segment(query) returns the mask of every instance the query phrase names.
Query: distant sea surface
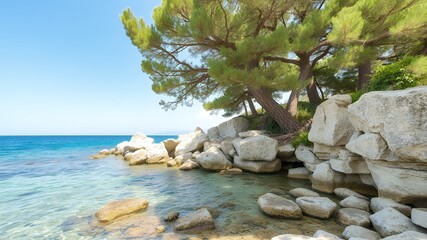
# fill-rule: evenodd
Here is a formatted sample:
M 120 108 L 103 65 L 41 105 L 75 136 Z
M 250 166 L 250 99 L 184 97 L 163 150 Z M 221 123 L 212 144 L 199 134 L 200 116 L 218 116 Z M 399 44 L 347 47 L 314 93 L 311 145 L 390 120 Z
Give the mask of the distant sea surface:
M 209 206 L 219 209 L 222 213 L 215 223 L 218 229 L 228 234 L 249 234 L 258 229 L 263 232 L 258 233 L 261 239 L 272 234 L 281 233 L 290 228 L 297 229 L 301 227 L 291 225 L 296 222 L 270 219 L 259 212 L 256 201 L 260 195 L 273 191 L 285 193 L 295 187 L 309 187 L 308 181 L 287 179 L 283 173 L 265 175 L 247 173 L 237 176 L 223 176 L 217 173 L 198 170 L 187 172 L 160 165 L 145 165 L 129 167 L 126 162 L 114 156 L 99 160 L 91 160 L 90 156 L 105 148 L 109 149 L 123 141 L 129 140 L 131 136 L 0 136 L 0 239 L 120 239 L 132 237 L 136 231 L 133 224 L 99 226 L 93 214 L 105 204 L 114 200 L 136 197 L 148 199 L 150 204 L 144 219 L 160 218 L 170 211 L 178 211 L 184 215 L 201 206 Z M 314 225 L 333 232 L 341 231 L 342 227 L 330 221 L 310 220 Z M 178 136 L 151 136 L 158 142 Z M 311 233 L 313 229 L 306 227 L 306 232 Z M 168 227 L 166 233 L 174 231 Z M 143 237 L 139 239 L 151 239 L 150 237 Z M 152 239 L 161 239 L 160 235 Z M 263 225 L 264 220 L 269 227 Z

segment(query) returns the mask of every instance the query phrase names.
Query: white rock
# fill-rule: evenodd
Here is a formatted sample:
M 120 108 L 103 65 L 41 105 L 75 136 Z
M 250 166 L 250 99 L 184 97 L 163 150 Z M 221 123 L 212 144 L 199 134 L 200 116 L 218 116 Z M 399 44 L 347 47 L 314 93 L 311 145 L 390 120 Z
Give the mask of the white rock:
M 147 160 L 146 162 L 150 164 L 155 163 L 160 163 L 165 160 L 169 159 L 169 155 L 167 150 L 166 149 L 164 144 L 162 143 L 158 143 L 160 144 L 153 144 L 149 146 L 147 146 Z
M 97 211 L 95 215 L 98 219 L 99 222 L 110 222 L 117 218 L 147 209 L 149 203 L 147 200 L 143 199 L 122 199 L 124 200 L 119 200 L 111 202 L 110 202 L 104 206 L 98 211 Z
M 411 207 L 408 206 L 403 204 L 398 203 L 395 201 L 391 199 L 379 197 L 375 197 L 371 199 L 370 207 L 373 212 L 375 213 L 389 207 L 391 207 L 397 210 L 406 216 L 408 216 L 408 218 L 411 214 Z
M 131 153 L 129 153 L 125 155 L 125 160 L 129 161 L 129 165 L 139 165 L 145 163 L 146 163 L 147 159 L 147 150 L 143 149 L 141 149 Z
M 350 196 L 346 198 L 339 203 L 341 207 L 348 208 L 354 208 L 362 210 L 369 212 L 369 207 L 370 203 L 368 200 L 362 199 L 354 196 Z
M 261 135 L 257 136 L 242 139 L 237 139 L 233 140 L 233 144 L 239 156 L 242 160 L 261 161 L 271 161 L 276 159 L 278 148 L 278 144 L 277 140 Z
M 207 133 L 208 139 L 208 141 L 215 142 L 217 142 L 215 141 L 221 139 L 220 134 L 219 128 L 217 127 L 213 127 L 209 129 L 208 129 Z
M 370 216 L 370 219 L 375 230 L 383 237 L 385 237 L 402 233 L 406 231 L 418 231 L 422 232 L 423 230 L 419 227 L 412 223 L 410 219 L 398 211 L 393 208 L 388 207 Z
M 185 135 L 180 135 L 178 140 L 181 142 L 176 146 L 175 153 L 175 155 L 181 155 L 185 153 L 192 152 L 202 149 L 202 148 L 204 144 L 208 139 L 207 135 L 199 128 L 195 128 L 197 129 L 193 132 Z
M 213 147 L 219 148 L 221 147 L 220 143 L 206 142 L 204 144 L 203 151 L 206 151 Z
M 225 140 L 220 143 L 220 148 L 223 153 L 224 153 L 227 158 L 230 158 L 231 161 L 232 157 L 232 156 L 229 155 L 230 151 L 235 150 L 233 145 L 232 141 Z
M 220 137 L 224 139 L 227 138 L 234 138 L 238 136 L 238 133 L 243 132 L 247 130 L 249 126 L 249 121 L 246 119 L 242 117 L 236 117 L 232 119 L 225 122 L 221 123 L 218 127 L 220 133 Z
M 312 149 L 308 147 L 300 145 L 297 148 L 295 151 L 295 155 L 297 159 L 303 162 L 309 163 L 312 164 L 318 164 L 323 162 L 324 161 L 320 161 L 317 156 L 313 153 Z
M 196 162 L 198 162 L 204 169 L 213 170 L 222 170 L 227 169 L 232 167 L 232 163 L 230 162 L 219 148 L 215 147 L 210 147 L 207 151 L 203 152 L 196 158 Z
M 293 144 L 283 144 L 278 146 L 278 152 L 276 157 L 279 158 L 287 158 L 291 157 L 294 153 L 295 152 L 295 148 L 291 145 Z
M 213 229 L 215 228 L 212 216 L 206 208 L 202 208 L 198 210 L 183 217 L 179 218 L 176 222 L 175 226 L 175 230 L 181 231 L 184 230 L 196 230 L 201 231 Z
M 349 105 L 350 120 L 357 129 L 364 132 L 379 133 L 387 143 L 389 149 L 395 154 L 402 158 L 413 159 L 418 161 L 427 162 L 427 139 L 426 128 L 427 116 L 426 112 L 427 106 L 427 86 L 421 86 L 419 87 L 396 91 L 387 91 L 371 92 L 364 94 L 356 103 Z
M 259 173 L 268 173 L 277 172 L 281 170 L 281 163 L 280 159 L 276 159 L 272 161 L 251 161 L 241 160 L 240 157 L 236 156 L 234 158 L 234 166 L 247 171 Z
M 271 193 L 268 193 L 258 198 L 258 204 L 261 210 L 266 214 L 270 216 L 281 218 L 296 219 L 302 219 L 302 213 L 300 208 L 297 204 L 292 201 L 287 199 Z
M 349 174 L 370 174 L 370 172 L 365 160 L 349 161 L 337 159 L 330 159 L 330 163 L 333 170 L 344 173 Z
M 366 133 L 351 141 L 346 144 L 346 148 L 351 151 L 360 155 L 366 158 L 380 160 L 378 159 L 382 159 L 385 153 L 387 148 L 387 144 L 385 140 L 379 134 L 375 133 Z
M 354 131 L 354 129 L 349 119 L 349 115 L 347 107 L 351 102 L 351 97 L 348 95 L 337 95 L 332 97 L 318 106 L 316 110 L 315 114 L 313 118 L 313 122 L 308 137 L 310 141 L 327 145 L 331 146 L 342 145 L 346 144 Z
M 336 187 L 336 183 L 341 182 L 344 176 L 342 173 L 336 172 L 331 168 L 329 161 L 328 161 L 317 165 L 317 166 L 312 176 L 313 177 L 312 184 L 312 188 L 320 191 L 325 192 L 332 193 Z
M 426 240 L 427 238 L 427 234 L 422 233 L 414 231 L 405 231 L 405 232 L 395 235 L 384 238 L 382 239 L 385 240 Z
M 343 199 L 344 199 L 350 196 L 354 196 L 359 198 L 367 200 L 368 199 L 367 197 L 352 190 L 347 188 L 335 188 L 333 192 L 339 197 Z
M 272 238 L 270 239 L 272 240 L 320 240 L 317 238 L 315 238 L 303 235 L 289 234 L 286 234 L 282 235 L 276 236 Z
M 318 239 L 325 240 L 342 240 L 342 239 L 335 235 L 331 233 L 327 232 L 323 230 L 318 230 L 314 233 L 313 237 L 314 237 Z
M 175 160 L 169 160 L 167 163 L 167 167 L 175 167 L 177 164 Z
M 413 208 L 411 212 L 411 218 L 412 222 L 419 226 L 420 226 L 427 229 L 427 208 Z
M 376 184 L 378 189 L 378 194 L 380 197 L 389 198 L 401 203 L 411 203 L 419 201 L 427 201 L 427 188 L 425 184 L 427 181 L 427 168 L 423 169 L 410 169 L 417 167 L 409 163 L 403 163 L 399 165 L 397 163 L 377 160 L 373 161 L 367 159 L 366 161 Z
M 304 214 L 317 218 L 324 219 L 329 219 L 335 212 L 337 208 L 337 204 L 328 198 L 324 197 L 300 197 L 296 199 L 296 202 L 301 209 Z
M 288 178 L 303 179 L 309 179 L 309 178 L 312 174 L 313 173 L 306 168 L 304 167 L 300 167 L 298 168 L 293 168 L 288 170 L 288 174 L 287 176 Z
M 369 227 L 370 225 L 370 221 L 369 216 L 370 218 L 370 213 L 359 209 L 351 208 L 340 208 L 338 212 L 336 218 L 337 221 L 345 225 L 355 225 L 365 227 Z
M 290 189 L 289 194 L 292 196 L 296 198 L 301 197 L 319 197 L 320 195 L 318 193 L 308 189 L 302 188 L 295 188 L 291 190 Z
M 241 132 L 237 135 L 241 138 L 246 138 L 255 136 L 264 135 L 265 133 L 265 131 L 259 130 L 248 130 L 250 131 Z
M 137 134 L 133 135 L 130 141 L 125 141 L 120 143 L 115 147 L 117 148 L 119 152 L 126 154 L 128 151 L 133 152 L 140 149 L 145 148 L 154 143 L 154 139 L 148 137 L 144 134 L 140 133 L 135 133 Z
M 311 164 L 306 162 L 303 162 L 304 167 L 310 171 L 313 172 L 316 170 L 318 164 L 319 165 L 320 163 L 315 164 Z
M 359 174 L 359 177 L 362 183 L 377 188 L 376 184 L 371 174 Z
M 241 169 L 237 168 L 229 168 L 231 169 L 222 170 L 221 169 L 220 174 L 231 175 L 239 175 L 243 173 L 243 171 Z
M 357 238 L 355 237 L 360 238 L 368 240 L 380 240 L 381 238 L 381 236 L 376 232 L 360 226 L 351 225 L 353 226 L 347 226 L 344 231 L 342 235 L 345 238 L 343 239 Z
M 174 160 L 175 160 L 178 166 L 182 165 L 182 164 L 188 160 L 190 160 L 192 157 L 192 153 L 187 153 L 180 155 L 176 156 Z
M 198 163 L 191 160 L 188 160 L 182 164 L 179 168 L 179 170 L 190 170 L 195 169 L 200 167 L 200 165 Z
M 110 150 L 106 149 L 104 149 L 98 152 L 100 153 L 97 154 L 105 155 L 109 155 L 110 154 Z
M 337 146 L 330 146 L 318 143 L 313 143 L 314 147 L 313 146 L 313 151 L 319 159 L 324 160 L 328 160 L 332 158 L 336 158 L 339 156 L 339 152 L 344 149 L 344 146 L 341 145 Z

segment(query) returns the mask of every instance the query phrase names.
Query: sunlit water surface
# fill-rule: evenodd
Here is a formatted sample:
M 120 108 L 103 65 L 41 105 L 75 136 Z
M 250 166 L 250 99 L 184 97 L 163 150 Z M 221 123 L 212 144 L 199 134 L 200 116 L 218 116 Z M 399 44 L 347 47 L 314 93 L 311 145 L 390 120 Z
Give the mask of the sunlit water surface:
M 100 160 L 92 160 L 88 157 L 104 148 L 109 148 L 124 140 L 128 140 L 130 136 L 34 136 L 30 137 L 0 137 L 0 239 L 183 239 L 267 239 L 279 234 L 290 233 L 311 235 L 319 228 L 339 235 L 344 228 L 331 220 L 322 220 L 306 217 L 302 220 L 288 220 L 271 218 L 262 214 L 257 205 L 257 198 L 269 191 L 292 199 L 288 194 L 289 190 L 296 187 L 310 187 L 309 181 L 287 179 L 285 173 L 271 174 L 255 174 L 245 173 L 241 175 L 226 176 L 201 170 L 183 171 L 161 165 L 146 165 L 129 167 L 126 162 L 113 156 Z M 178 211 L 182 216 L 202 206 L 213 208 L 219 214 L 215 221 L 216 229 L 199 234 L 191 233 L 174 233 L 172 224 L 165 223 L 161 220 L 169 211 Z M 120 219 L 111 224 L 105 225 L 98 224 L 94 215 L 97 210 L 110 201 L 134 197 L 147 199 L 150 203 L 146 212 Z M 156 233 L 155 227 L 160 225 L 166 226 L 166 231 L 160 234 Z M 154 136 L 156 143 L 172 136 Z

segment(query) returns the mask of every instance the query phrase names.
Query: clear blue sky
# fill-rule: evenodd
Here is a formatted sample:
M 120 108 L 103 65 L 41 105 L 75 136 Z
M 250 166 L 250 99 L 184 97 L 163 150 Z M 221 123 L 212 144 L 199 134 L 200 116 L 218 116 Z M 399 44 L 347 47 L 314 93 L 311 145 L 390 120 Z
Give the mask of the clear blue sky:
M 209 116 L 198 103 L 191 108 L 181 107 L 174 111 L 165 112 L 157 103 L 166 96 L 155 95 L 151 90 L 151 81 L 140 69 L 141 55 L 126 36 L 119 17 L 123 10 L 130 7 L 135 14 L 144 18 L 147 22 L 151 22 L 151 13 L 155 6 L 159 5 L 160 0 L 62 0 L 58 1 L 48 0 L 2 0 L 0 7 L 0 135 L 43 134 L 132 134 L 139 131 L 149 134 L 160 134 L 189 131 L 199 126 L 205 129 L 218 124 L 226 119 L 219 116 Z

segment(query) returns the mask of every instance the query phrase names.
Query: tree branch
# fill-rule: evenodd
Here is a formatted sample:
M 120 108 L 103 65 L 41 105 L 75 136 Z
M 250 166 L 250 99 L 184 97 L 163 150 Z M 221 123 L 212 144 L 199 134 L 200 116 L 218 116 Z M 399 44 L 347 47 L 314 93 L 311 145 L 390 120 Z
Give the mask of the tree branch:
M 292 59 L 290 59 L 282 57 L 267 56 L 262 58 L 267 61 L 278 61 L 286 63 L 293 64 L 298 66 L 300 65 L 300 61 Z

